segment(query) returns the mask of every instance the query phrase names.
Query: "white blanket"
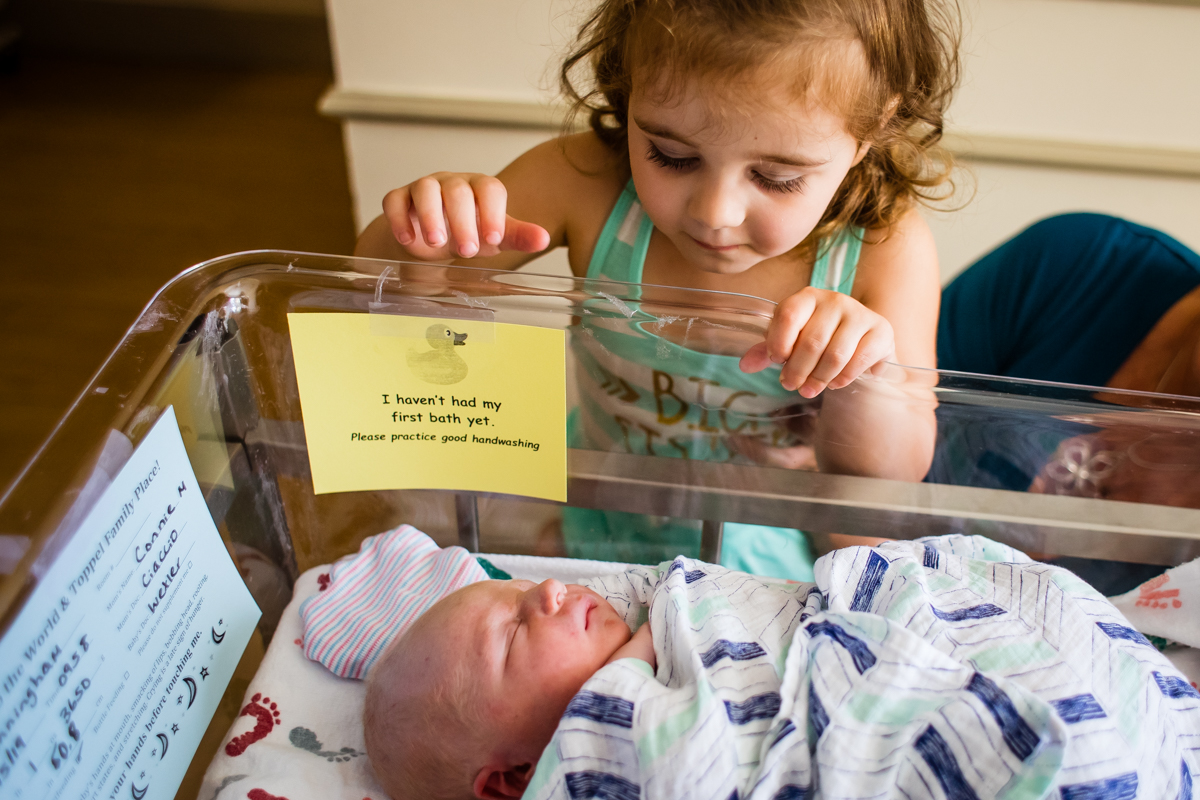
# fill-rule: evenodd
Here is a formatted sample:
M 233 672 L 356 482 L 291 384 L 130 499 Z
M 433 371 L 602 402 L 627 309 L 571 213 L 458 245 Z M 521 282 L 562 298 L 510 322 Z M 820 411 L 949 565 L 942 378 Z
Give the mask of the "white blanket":
M 1200 693 L 1100 595 L 1066 570 L 1033 562 L 1019 552 L 979 537 L 950 537 L 836 551 L 816 563 L 817 585 L 785 586 L 682 558 L 661 569 L 639 568 L 616 578 L 588 582 L 635 622 L 648 603 L 658 665 L 657 673 L 629 658 L 599 670 L 571 703 L 536 771 L 526 798 L 764 798 L 1040 798 L 1056 790 L 1062 799 L 1191 798 L 1200 753 Z
M 335 677 L 322 666 L 305 658 L 301 645 L 302 628 L 298 612 L 299 603 L 318 592 L 322 575 L 328 581 L 328 565 L 305 572 L 296 582 L 293 599 L 285 609 L 270 646 L 248 690 L 243 709 L 206 774 L 197 800 L 257 800 L 319 798 L 341 798 L 382 800 L 388 796 L 376 783 L 366 757 L 362 725 L 363 681 Z
M 1127 593 L 1111 599 L 1115 606 L 1143 633 L 1160 637 L 1191 648 L 1200 648 L 1200 559 L 1173 568 Z

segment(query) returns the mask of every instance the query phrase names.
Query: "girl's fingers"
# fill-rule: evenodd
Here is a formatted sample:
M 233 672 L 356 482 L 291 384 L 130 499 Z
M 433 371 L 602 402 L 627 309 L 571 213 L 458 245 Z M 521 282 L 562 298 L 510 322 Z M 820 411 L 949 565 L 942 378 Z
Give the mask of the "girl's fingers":
M 454 255 L 469 258 L 479 253 L 479 235 L 477 225 L 477 208 L 473 187 L 464 178 L 452 177 L 443 181 L 441 191 L 445 217 L 449 230 L 449 235 L 453 244 L 452 251 Z
M 765 369 L 773 363 L 770 358 L 766 341 L 753 345 L 741 358 L 739 364 L 740 369 L 746 373 L 756 373 Z
M 832 389 L 844 388 L 864 373 L 894 356 L 894 343 L 890 328 L 886 330 L 873 326 L 860 340 L 853 356 L 839 374 L 828 382 L 828 387 Z
M 783 366 L 780 377 L 781 383 L 785 388 L 792 390 L 803 390 L 811 374 L 825 355 L 831 340 L 842 321 L 842 316 L 836 307 L 817 307 L 801 331 L 793 346 L 791 355 Z M 814 397 L 818 392 L 801 391 L 801 395 L 807 398 Z
M 753 347 L 742 358 L 741 366 L 744 371 L 753 372 L 765 367 L 764 359 L 783 364 L 780 374 L 780 384 L 786 389 L 799 391 L 800 396 L 811 399 L 827 388 L 842 388 L 881 361 L 891 357 L 894 351 L 894 336 L 887 320 L 848 297 L 808 287 L 784 300 L 777 308 L 763 347 Z
M 504 235 L 499 245 L 500 250 L 516 250 L 524 252 L 538 252 L 547 248 L 550 243 L 550 235 L 544 228 L 536 224 L 516 219 L 506 214 L 505 218 Z
M 830 337 L 820 358 L 800 388 L 800 394 L 805 397 L 814 397 L 826 388 L 834 380 L 851 372 L 850 381 L 857 376 L 866 366 L 864 364 L 854 371 L 849 366 L 855 358 L 863 338 L 870 331 L 866 324 L 849 319 L 843 319 Z
M 465 258 L 496 255 L 502 250 L 519 250 L 525 252 L 539 252 L 550 246 L 550 234 L 539 225 L 515 219 L 506 214 L 507 190 L 499 179 L 486 175 L 437 173 L 422 178 L 385 196 L 383 209 L 396 238 L 416 258 L 436 259 L 454 256 Z
M 390 191 L 384 198 L 383 203 L 384 215 L 388 221 L 394 236 L 400 244 L 406 246 L 413 243 L 416 235 L 411 216 L 411 200 L 408 186 Z
M 444 259 L 447 254 L 446 246 L 432 247 L 426 243 L 415 209 L 410 208 L 409 215 L 409 223 L 413 231 L 412 242 L 403 245 L 408 257 L 421 261 L 434 261 Z
M 787 362 L 793 353 L 794 346 L 801 331 L 805 327 L 817 306 L 817 290 L 805 289 L 790 296 L 778 305 L 767 331 L 766 342 L 768 356 L 772 362 L 779 364 Z
M 448 233 L 445 226 L 442 187 L 439 181 L 431 177 L 424 177 L 409 185 L 409 191 L 423 240 L 426 245 L 437 248 L 445 246 L 448 240 Z
M 489 255 L 494 255 L 498 250 L 504 237 L 506 226 L 506 217 L 507 191 L 502 182 L 493 177 L 485 175 L 472 176 L 470 183 L 477 209 L 479 244 L 480 250 Z

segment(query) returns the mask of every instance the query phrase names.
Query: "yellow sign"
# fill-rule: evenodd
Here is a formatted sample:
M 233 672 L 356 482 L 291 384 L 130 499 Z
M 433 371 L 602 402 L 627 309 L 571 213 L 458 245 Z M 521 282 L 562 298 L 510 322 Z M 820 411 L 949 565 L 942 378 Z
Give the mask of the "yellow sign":
M 566 501 L 565 331 L 487 321 L 376 314 L 330 313 L 292 313 L 288 319 L 315 493 L 397 489 L 448 489 L 512 494 Z

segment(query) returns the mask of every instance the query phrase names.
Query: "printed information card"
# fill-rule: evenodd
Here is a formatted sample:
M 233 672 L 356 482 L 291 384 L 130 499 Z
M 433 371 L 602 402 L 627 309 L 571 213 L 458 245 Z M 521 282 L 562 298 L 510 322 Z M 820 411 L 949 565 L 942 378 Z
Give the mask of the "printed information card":
M 566 501 L 565 331 L 557 329 L 482 321 L 383 314 L 295 313 L 288 317 L 314 490 L 318 494 L 349 491 L 400 489 L 449 489 L 513 494 Z
M 198 487 L 172 409 L 168 407 L 36 587 L 0 643 L 0 795 L 9 798 L 89 800 L 93 798 L 173 798 L 261 614 L 223 544 Z

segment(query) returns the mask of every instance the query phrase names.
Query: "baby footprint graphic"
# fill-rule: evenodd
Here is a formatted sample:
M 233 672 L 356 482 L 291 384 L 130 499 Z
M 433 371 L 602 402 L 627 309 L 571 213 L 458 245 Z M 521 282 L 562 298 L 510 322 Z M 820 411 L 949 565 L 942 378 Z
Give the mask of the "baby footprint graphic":
M 304 727 L 294 727 L 289 734 L 289 739 L 294 746 L 324 758 L 330 762 L 338 762 L 349 761 L 353 758 L 365 754 L 346 746 L 337 751 L 326 751 L 314 732 Z
M 247 796 L 249 800 L 288 800 L 288 798 L 271 794 L 260 788 L 253 788 L 248 792 Z
M 280 721 L 280 715 L 276 704 L 260 693 L 256 693 L 251 700 L 241 711 L 239 716 L 250 716 L 256 719 L 255 727 L 250 731 L 233 738 L 226 746 L 224 751 L 231 757 L 240 755 L 252 744 L 266 737 Z

